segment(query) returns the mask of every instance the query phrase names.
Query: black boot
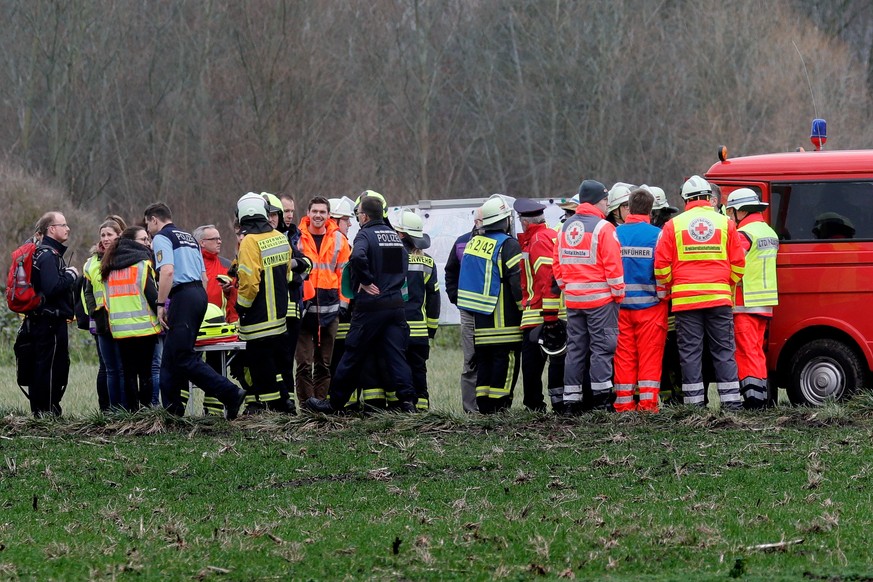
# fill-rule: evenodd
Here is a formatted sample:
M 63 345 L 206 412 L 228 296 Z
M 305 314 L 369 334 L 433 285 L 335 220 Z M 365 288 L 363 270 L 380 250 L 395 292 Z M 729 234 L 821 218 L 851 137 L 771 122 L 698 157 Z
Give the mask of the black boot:
M 310 397 L 303 404 L 303 408 L 311 412 L 327 414 L 334 414 L 337 412 L 330 401 L 326 399 L 319 399 L 314 397 Z

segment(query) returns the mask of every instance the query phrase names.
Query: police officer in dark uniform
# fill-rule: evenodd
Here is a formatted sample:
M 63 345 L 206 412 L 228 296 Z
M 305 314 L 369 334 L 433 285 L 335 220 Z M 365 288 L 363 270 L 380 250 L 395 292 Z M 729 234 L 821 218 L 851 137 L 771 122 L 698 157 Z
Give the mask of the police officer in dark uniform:
M 183 416 L 182 390 L 186 389 L 189 381 L 204 390 L 205 394 L 216 398 L 224 404 L 228 420 L 236 417 L 245 397 L 245 392 L 208 366 L 193 349 L 208 303 L 205 287 L 205 267 L 199 246 L 191 234 L 180 230 L 173 224 L 170 210 L 165 203 L 154 203 L 144 210 L 145 225 L 153 239 L 152 247 L 156 257 L 156 268 L 159 273 L 158 318 L 166 331 L 160 380 L 163 406 L 172 414 Z
M 342 410 L 357 386 L 357 381 L 362 368 L 376 352 L 383 357 L 399 402 L 399 411 L 415 412 L 416 393 L 413 387 L 410 367 L 405 357 L 409 336 L 401 290 L 406 279 L 408 267 L 408 254 L 398 234 L 384 222 L 382 201 L 370 195 L 362 197 L 357 213 L 361 228 L 356 236 L 350 260 L 351 281 L 355 294 L 356 305 L 346 343 L 346 349 L 331 382 L 328 399 L 308 398 L 304 407 L 313 412 L 332 413 Z
M 51 415 L 60 416 L 62 411 L 60 402 L 67 386 L 70 362 L 69 357 L 67 320 L 74 318 L 73 291 L 78 274 L 75 268 L 66 266 L 63 256 L 67 248 L 64 244 L 69 239 L 70 229 L 63 215 L 57 212 L 48 212 L 37 222 L 37 233 L 43 237 L 34 255 L 32 278 L 34 291 L 43 298 L 40 306 L 25 316 L 22 333 L 29 334 L 33 354 L 31 382 L 29 386 L 30 407 L 34 416 Z

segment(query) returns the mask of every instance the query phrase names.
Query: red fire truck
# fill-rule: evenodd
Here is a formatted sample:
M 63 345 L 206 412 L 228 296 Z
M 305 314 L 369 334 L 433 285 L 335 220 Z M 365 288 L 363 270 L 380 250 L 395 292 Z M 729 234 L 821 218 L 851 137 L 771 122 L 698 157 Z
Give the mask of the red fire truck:
M 712 166 L 704 177 L 721 189 L 722 202 L 737 187 L 753 188 L 769 206 L 765 216 L 780 238 L 777 266 L 779 305 L 775 308 L 767 342 L 772 400 L 777 395 L 776 387 L 784 387 L 792 404 L 819 405 L 830 400 L 840 400 L 863 386 L 868 386 L 873 368 L 873 150 L 841 151 L 801 151 L 730 158 L 723 147 L 719 154 L 720 161 Z

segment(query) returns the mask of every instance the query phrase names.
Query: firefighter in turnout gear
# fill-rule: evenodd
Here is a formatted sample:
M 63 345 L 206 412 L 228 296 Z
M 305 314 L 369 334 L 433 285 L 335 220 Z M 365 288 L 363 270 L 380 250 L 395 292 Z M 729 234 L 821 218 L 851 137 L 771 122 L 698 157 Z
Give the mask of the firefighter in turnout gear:
M 697 176 L 692 176 L 683 184 L 682 195 L 686 202 L 685 211 L 667 222 L 657 245 L 655 259 L 655 273 L 659 284 L 665 286 L 671 295 L 672 309 L 675 316 L 682 374 L 683 403 L 704 407 L 706 387 L 703 379 L 702 354 L 705 335 L 709 345 L 719 397 L 724 409 L 733 410 L 742 408 L 736 364 L 732 304 L 733 290 L 743 275 L 745 259 L 740 237 L 734 224 L 712 207 L 713 192 L 708 182 Z
M 767 403 L 767 367 L 764 346 L 765 333 L 773 312 L 773 307 L 778 304 L 776 261 L 779 244 L 777 233 L 765 222 L 762 212 L 769 205 L 759 201 L 757 194 L 749 188 L 741 188 L 731 192 L 727 200 L 726 209 L 728 216 L 737 224 L 746 260 L 744 276 L 737 286 L 733 311 L 736 342 L 736 360 L 741 393 L 745 408 L 751 409 L 764 407 Z
M 613 363 L 617 341 L 619 304 L 624 296 L 624 281 L 620 246 L 613 226 L 605 217 L 608 193 L 603 184 L 594 180 L 584 180 L 580 187 L 579 196 L 580 203 L 574 216 L 565 221 L 557 242 L 553 267 L 556 280 L 563 292 L 568 314 L 567 331 L 568 341 L 564 380 L 564 402 L 570 414 L 584 409 L 611 410 Z M 590 372 L 591 392 L 589 403 L 587 394 L 583 395 L 583 382 L 586 371 Z
M 286 236 L 273 228 L 268 219 L 268 208 L 263 198 L 255 193 L 249 193 L 238 199 L 237 214 L 244 237 L 240 245 L 238 257 L 239 286 L 236 310 L 239 315 L 239 338 L 247 343 L 246 351 L 253 387 L 246 395 L 247 413 L 265 409 L 291 413 L 295 412 L 294 400 L 284 394 L 276 375 L 281 372 L 290 373 L 282 368 L 288 364 L 286 316 L 289 298 L 288 283 L 296 263 L 291 257 L 290 247 Z
M 361 228 L 356 236 L 350 260 L 350 284 L 355 293 L 355 309 L 346 343 L 346 349 L 331 382 L 328 399 L 309 398 L 304 406 L 313 412 L 334 413 L 342 410 L 357 387 L 359 375 L 363 367 L 370 364 L 374 353 L 379 353 L 384 359 L 386 371 L 392 376 L 389 386 L 398 398 L 398 409 L 403 412 L 415 412 L 416 395 L 412 383 L 412 375 L 405 353 L 409 338 L 409 328 L 406 322 L 402 292 L 408 272 L 408 254 L 399 236 L 383 219 L 383 206 L 378 197 L 366 195 L 360 199 L 358 215 Z
M 423 251 L 430 246 L 430 238 L 423 230 L 423 221 L 417 214 L 403 210 L 395 227 L 408 253 L 409 263 L 407 277 L 408 298 L 405 309 L 407 322 L 410 330 L 410 338 L 406 356 L 411 368 L 413 384 L 417 397 L 416 408 L 421 411 L 429 410 L 429 395 L 427 377 L 427 362 L 429 358 L 430 342 L 435 336 L 438 328 L 440 312 L 440 301 L 438 277 L 434 259 Z
M 563 412 L 564 353 L 547 356 L 538 342 L 531 340 L 532 332 L 539 326 L 553 328 L 560 327 L 558 315 L 561 304 L 560 290 L 555 286 L 552 266 L 557 232 L 545 224 L 545 206 L 530 199 L 519 198 L 515 201 L 513 207 L 519 216 L 523 231 L 518 237 L 523 255 L 521 277 L 523 304 L 521 323 L 523 338 L 521 357 L 521 366 L 525 408 L 545 413 L 546 408 L 543 396 L 542 377 L 543 369 L 548 361 L 548 389 L 552 411 Z
M 654 274 L 654 254 L 657 241 L 661 231 L 650 224 L 650 214 L 654 198 L 649 192 L 640 188 L 631 193 L 629 199 L 629 212 L 624 223 L 615 230 L 620 243 L 625 284 L 625 296 L 621 304 L 619 314 L 619 334 L 615 357 L 615 399 L 614 408 L 618 413 L 638 409 L 642 411 L 657 412 L 659 408 L 659 394 L 663 354 L 667 333 L 667 303 L 664 299 L 666 289 L 657 285 Z M 639 386 L 639 403 L 634 402 L 634 388 Z
M 501 195 L 493 195 L 481 206 L 483 232 L 473 237 L 465 247 L 458 285 L 458 308 L 473 313 L 475 321 L 474 337 L 476 360 L 478 364 L 476 394 L 479 411 L 484 414 L 496 412 L 510 407 L 519 369 L 519 357 L 522 343 L 521 322 L 521 248 L 517 240 L 509 235 L 512 209 Z

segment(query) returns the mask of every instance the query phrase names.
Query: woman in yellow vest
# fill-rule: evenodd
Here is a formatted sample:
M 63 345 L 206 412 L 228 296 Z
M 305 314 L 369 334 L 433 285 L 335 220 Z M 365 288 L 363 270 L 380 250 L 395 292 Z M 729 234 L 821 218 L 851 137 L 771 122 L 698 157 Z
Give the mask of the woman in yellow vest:
M 101 272 L 105 287 L 104 300 L 109 316 L 109 323 L 112 337 L 118 341 L 124 372 L 124 384 L 127 397 L 119 406 L 132 410 L 149 406 L 152 398 L 152 378 L 151 367 L 157 336 L 161 329 L 157 316 L 157 289 L 149 235 L 143 227 L 129 227 L 121 235 L 105 252 L 101 267 Z
M 98 404 L 101 411 L 108 410 L 112 404 L 110 395 L 123 395 L 123 380 L 121 359 L 117 344 L 112 338 L 109 328 L 108 315 L 104 307 L 103 293 L 104 287 L 100 272 L 102 259 L 105 251 L 120 235 L 126 226 L 122 217 L 110 214 L 101 224 L 98 231 L 100 239 L 91 250 L 91 254 L 83 266 L 84 281 L 81 294 L 82 302 L 90 318 L 90 332 L 95 338 L 99 364 L 97 383 Z

